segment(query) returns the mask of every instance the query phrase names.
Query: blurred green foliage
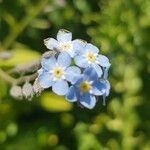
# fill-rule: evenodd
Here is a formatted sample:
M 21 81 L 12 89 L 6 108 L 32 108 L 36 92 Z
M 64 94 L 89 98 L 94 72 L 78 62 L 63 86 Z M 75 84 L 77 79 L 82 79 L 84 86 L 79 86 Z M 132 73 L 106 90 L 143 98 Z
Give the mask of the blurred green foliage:
M 61 27 L 70 30 L 73 34 L 74 38 L 80 38 L 92 42 L 100 48 L 100 52 L 106 55 L 110 58 L 112 66 L 110 72 L 111 92 L 107 102 L 107 106 L 103 107 L 100 99 L 95 109 L 91 110 L 82 109 L 75 104 L 69 104 L 64 99 L 52 94 L 49 91 L 43 92 L 41 96 L 35 97 L 31 102 L 24 100 L 20 101 L 14 99 L 9 96 L 9 90 L 10 86 L 0 78 L 0 150 L 45 150 L 49 149 L 56 150 L 136 150 L 150 150 L 150 134 L 149 107 L 150 103 L 149 100 L 150 96 L 149 92 L 150 86 L 150 67 L 148 66 L 150 61 L 150 0 L 90 0 L 35 0 L 0 0 L 0 51 L 9 50 L 15 55 L 12 59 L 6 61 L 0 62 L 0 67 L 7 68 L 12 67 L 17 64 L 26 62 L 39 58 L 39 54 L 47 50 L 43 44 L 43 39 L 50 36 L 55 37 L 57 32 Z

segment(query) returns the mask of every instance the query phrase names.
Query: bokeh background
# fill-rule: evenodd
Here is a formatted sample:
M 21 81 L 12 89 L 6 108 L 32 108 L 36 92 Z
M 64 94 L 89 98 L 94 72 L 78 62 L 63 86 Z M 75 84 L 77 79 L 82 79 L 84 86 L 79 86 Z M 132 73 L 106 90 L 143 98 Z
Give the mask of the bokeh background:
M 111 90 L 110 95 L 107 99 L 107 105 L 103 107 L 101 98 L 98 102 L 96 106 L 93 110 L 82 109 L 76 104 L 71 104 L 65 101 L 64 99 L 53 94 L 49 90 L 45 91 L 38 97 L 34 97 L 32 101 L 25 100 L 18 100 L 11 97 L 9 93 L 10 85 L 0 77 L 0 149 L 3 150 L 150 150 L 150 122 L 149 118 L 150 114 L 150 66 L 148 66 L 150 59 L 150 0 L 0 0 L 0 51 L 7 50 L 13 52 L 13 56 L 10 60 L 0 61 L 0 67 L 4 69 L 13 68 L 15 65 L 28 62 L 34 59 L 39 59 L 41 54 L 48 50 L 43 44 L 43 39 L 50 37 L 56 37 L 57 31 L 62 28 L 69 30 L 73 33 L 73 39 L 77 38 L 84 39 L 100 48 L 100 52 L 108 57 L 112 65 L 109 72 L 109 78 L 111 85 Z

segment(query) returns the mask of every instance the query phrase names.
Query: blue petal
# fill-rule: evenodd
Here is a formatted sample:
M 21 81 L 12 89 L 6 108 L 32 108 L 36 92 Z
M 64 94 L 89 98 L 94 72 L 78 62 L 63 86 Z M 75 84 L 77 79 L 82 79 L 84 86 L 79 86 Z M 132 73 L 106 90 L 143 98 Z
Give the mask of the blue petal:
M 52 50 L 56 49 L 58 45 L 58 41 L 53 38 L 48 38 L 44 40 L 44 43 L 47 48 L 51 50 Z
M 68 93 L 66 94 L 66 98 L 68 101 L 73 102 L 77 101 L 76 93 L 74 85 L 73 87 L 72 85 L 69 89 Z
M 97 73 L 94 68 L 90 67 L 89 67 L 85 69 L 83 73 L 85 76 L 84 75 L 85 79 L 92 81 L 94 81 L 98 79 L 98 77 Z
M 71 63 L 71 58 L 69 54 L 65 52 L 63 52 L 59 54 L 57 59 L 57 63 L 61 66 L 64 67 L 68 67 Z
M 93 83 L 92 90 L 91 90 L 93 95 L 103 95 L 106 91 L 106 84 L 102 82 L 98 81 L 97 81 Z
M 87 108 L 90 109 L 94 108 L 95 104 L 96 104 L 96 100 L 95 96 L 93 96 L 88 93 L 87 94 L 83 94 L 80 98 L 80 100 L 79 100 L 81 104 L 82 105 Z
M 92 66 L 95 70 L 97 73 L 98 77 L 101 77 L 103 72 L 102 71 L 101 67 L 97 64 L 92 64 Z
M 84 57 L 80 55 L 79 55 L 75 57 L 74 60 L 76 65 L 80 67 L 84 68 L 88 67 L 89 64 L 88 63 Z
M 99 49 L 95 46 L 92 44 L 88 43 L 86 46 L 86 50 L 94 53 L 98 53 L 99 51 Z
M 57 94 L 60 95 L 66 95 L 68 91 L 69 87 L 67 82 L 63 80 L 58 80 L 60 81 L 56 81 L 52 86 L 52 91 Z
M 98 55 L 98 59 L 99 63 L 102 67 L 110 67 L 109 59 L 105 56 L 103 55 Z
M 55 66 L 56 62 L 56 58 L 53 56 L 52 56 L 48 58 L 42 58 L 41 63 L 41 64 L 43 68 L 44 69 L 48 71 L 50 70 Z
M 85 49 L 85 47 L 87 43 L 86 41 L 79 39 L 74 40 L 72 41 L 74 52 L 75 50 L 76 54 L 81 54 Z
M 51 75 L 47 72 L 44 71 L 44 72 L 39 75 L 38 78 L 39 83 L 42 88 L 48 88 L 52 86 L 53 82 L 53 80 L 51 79 L 53 79 Z
M 74 83 L 75 78 L 76 78 L 81 75 L 81 70 L 77 67 L 75 66 L 71 66 L 67 68 L 65 74 L 66 72 L 65 78 L 66 76 L 66 80 L 72 83 Z
M 62 29 L 60 31 L 59 29 L 57 36 L 57 40 L 60 42 L 67 42 L 72 40 L 72 33 L 69 31 Z

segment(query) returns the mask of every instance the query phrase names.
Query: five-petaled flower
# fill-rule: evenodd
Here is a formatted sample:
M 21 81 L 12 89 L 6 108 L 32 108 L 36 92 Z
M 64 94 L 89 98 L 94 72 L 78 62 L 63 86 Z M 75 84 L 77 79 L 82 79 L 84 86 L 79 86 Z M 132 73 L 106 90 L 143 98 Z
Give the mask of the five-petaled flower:
M 96 99 L 99 95 L 103 97 L 103 105 L 105 105 L 105 98 L 109 95 L 110 87 L 109 81 L 107 79 L 110 65 L 109 60 L 106 56 L 99 54 L 99 49 L 95 46 L 80 39 L 72 40 L 72 33 L 66 30 L 62 29 L 57 32 L 57 41 L 53 38 L 48 38 L 44 40 L 44 43 L 48 49 L 56 51 L 56 55 L 50 56 L 44 55 L 41 62 L 41 69 L 38 70 L 38 79 L 39 85 L 43 88 L 47 88 L 52 87 L 52 91 L 57 94 L 65 96 L 68 101 L 73 102 L 77 101 L 81 106 L 91 109 L 96 105 Z M 70 66 L 73 62 L 77 66 Z
M 68 93 L 66 95 L 66 99 L 71 102 L 73 102 L 77 101 L 83 106 L 87 108 L 91 109 L 95 106 L 96 102 L 96 96 L 98 96 L 103 95 L 104 97 L 108 95 L 109 93 L 109 89 L 108 82 L 104 82 L 104 81 L 99 79 L 97 74 L 94 68 L 89 67 L 84 70 L 83 74 L 79 75 L 78 77 L 74 78 L 73 84 L 69 89 Z
M 77 53 L 79 51 L 82 49 L 82 45 L 84 44 L 83 40 L 81 40 L 77 39 L 72 41 L 72 33 L 69 31 L 62 29 L 60 29 L 57 34 L 57 40 L 56 40 L 53 38 L 48 38 L 44 40 L 44 43 L 48 49 L 53 50 L 55 50 L 59 52 L 66 52 L 72 57 L 74 57 Z
M 57 59 L 53 56 L 52 56 L 48 58 L 43 58 L 41 62 L 42 68 L 38 71 L 39 77 L 38 75 L 39 85 L 40 83 L 41 87 L 46 88 L 52 87 L 52 91 L 59 95 L 64 95 L 68 92 L 69 86 L 67 82 L 67 81 L 72 82 L 74 78 L 74 77 L 78 76 L 81 72 L 79 68 L 75 66 L 70 66 L 71 62 L 71 58 L 68 53 L 64 52 L 58 55 Z
M 103 68 L 109 68 L 110 66 L 109 60 L 106 56 L 98 54 L 99 50 L 97 47 L 89 43 L 87 44 L 83 47 L 83 48 L 74 59 L 75 59 L 76 66 L 77 64 L 78 66 L 83 68 L 92 67 L 95 69 L 98 75 L 98 77 L 101 77 L 103 73 L 102 68 L 101 70 L 101 66 Z M 106 71 L 105 74 L 107 73 Z

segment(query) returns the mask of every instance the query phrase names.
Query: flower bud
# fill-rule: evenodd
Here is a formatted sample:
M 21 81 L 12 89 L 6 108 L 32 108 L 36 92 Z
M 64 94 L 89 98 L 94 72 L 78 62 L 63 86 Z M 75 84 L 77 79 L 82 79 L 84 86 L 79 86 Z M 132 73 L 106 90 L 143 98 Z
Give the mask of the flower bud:
M 26 99 L 31 100 L 34 94 L 33 88 L 31 84 L 28 82 L 27 82 L 23 85 L 22 89 L 23 95 Z
M 33 89 L 36 94 L 40 94 L 44 89 L 40 86 L 38 79 L 36 79 L 33 85 Z
M 12 53 L 8 51 L 3 51 L 5 52 L 0 52 L 0 59 L 6 60 L 12 57 Z
M 20 99 L 20 101 L 23 97 L 23 95 L 21 87 L 16 85 L 13 85 L 10 90 L 10 95 L 15 98 L 18 99 Z
M 30 63 L 24 64 L 20 64 L 15 67 L 15 71 L 18 73 L 22 73 L 35 72 L 37 69 L 38 71 L 38 69 L 40 66 L 40 62 L 41 61 L 38 60 L 34 61 Z

